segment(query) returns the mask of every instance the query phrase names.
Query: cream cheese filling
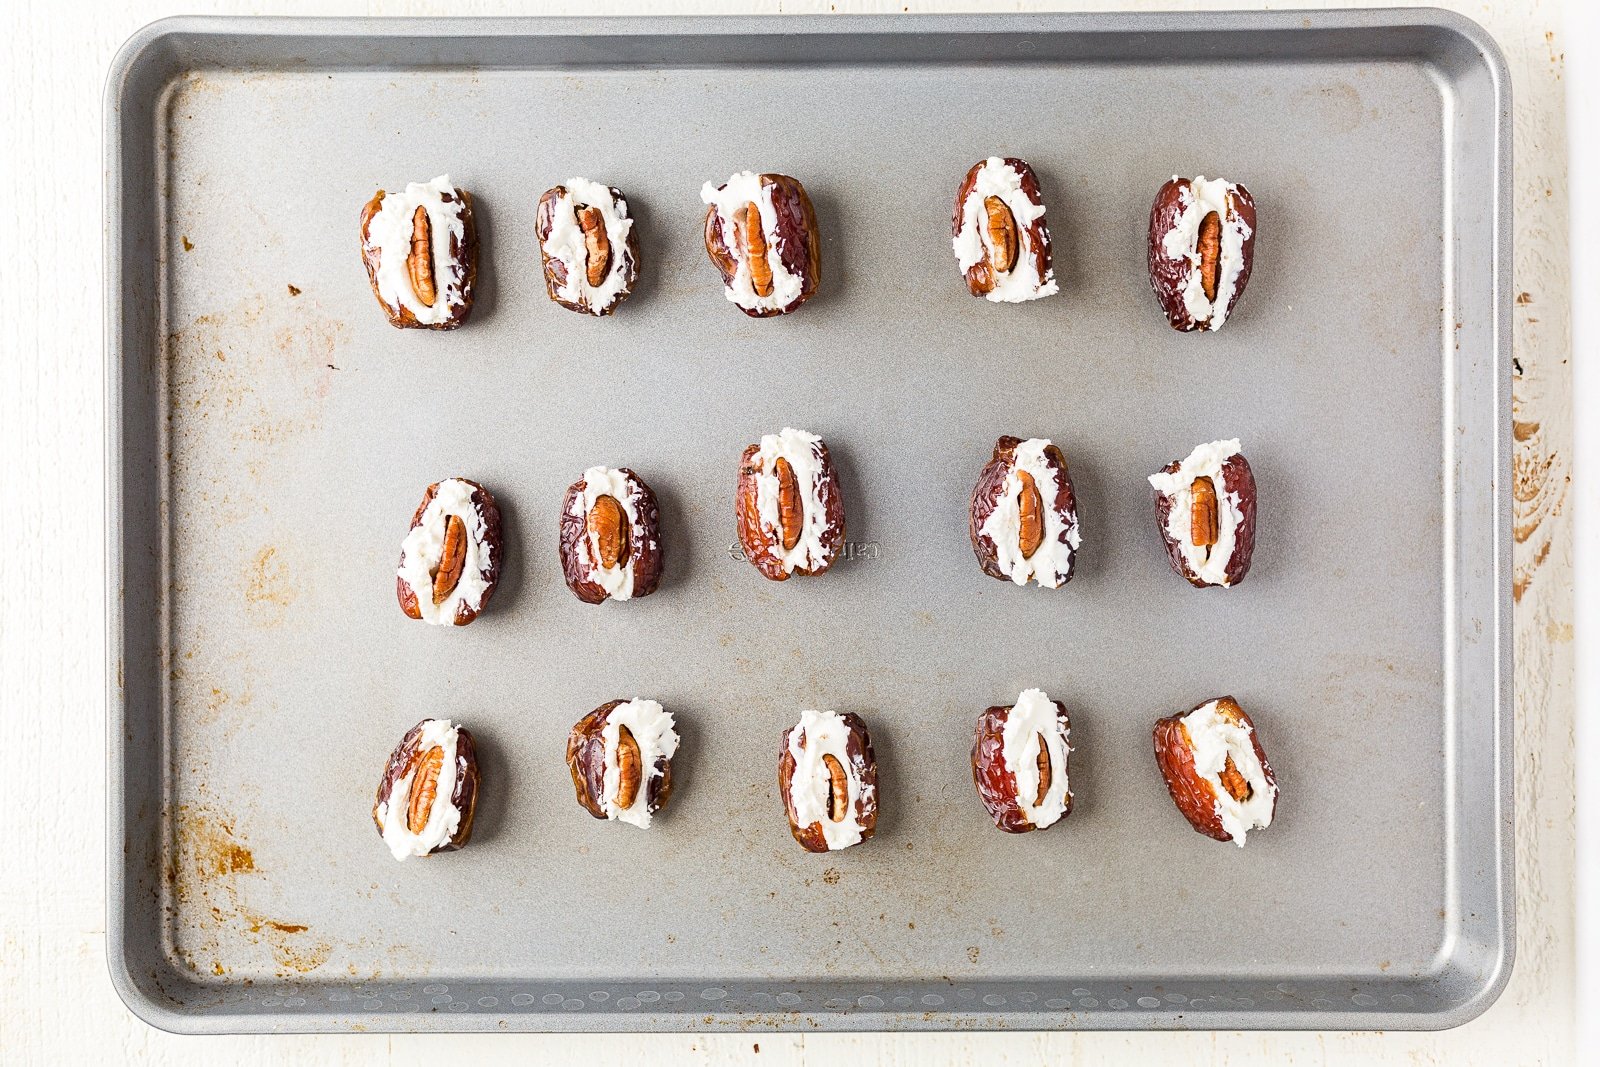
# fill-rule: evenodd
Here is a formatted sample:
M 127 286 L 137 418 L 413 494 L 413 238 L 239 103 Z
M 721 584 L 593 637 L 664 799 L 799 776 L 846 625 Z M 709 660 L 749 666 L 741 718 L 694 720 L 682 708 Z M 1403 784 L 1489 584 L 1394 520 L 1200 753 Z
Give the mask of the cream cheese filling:
M 489 585 L 482 574 L 491 569 L 493 548 L 486 540 L 487 531 L 484 519 L 472 502 L 474 487 L 463 480 L 452 478 L 439 483 L 435 496 L 424 511 L 420 522 L 410 530 L 402 544 L 402 558 L 396 574 L 412 589 L 422 620 L 434 624 L 453 625 L 460 606 L 464 604 L 475 612 L 481 608 L 483 596 Z M 447 521 L 452 515 L 460 519 L 466 527 L 465 558 L 461 578 L 443 602 L 436 605 L 433 600 L 433 580 L 442 557 Z
M 451 318 L 451 307 L 463 304 L 462 288 L 466 273 L 464 262 L 458 262 L 451 254 L 452 237 L 465 254 L 464 202 L 447 175 L 442 175 L 427 183 L 409 183 L 403 192 L 386 194 L 377 213 L 368 222 L 367 244 L 378 249 L 378 264 L 374 273 L 380 299 L 391 309 L 406 308 L 421 324 L 432 325 L 444 323 Z M 435 276 L 436 299 L 432 307 L 423 304 L 413 289 L 408 268 L 415 211 L 420 206 L 425 208 L 431 225 L 431 245 Z M 441 197 L 447 192 L 455 198 L 447 204 Z
M 1226 490 L 1223 473 L 1224 464 L 1240 451 L 1240 441 L 1236 438 L 1199 445 L 1181 463 L 1175 473 L 1158 473 L 1149 477 L 1149 484 L 1172 501 L 1166 524 L 1166 533 L 1178 545 L 1191 571 L 1207 585 L 1228 586 L 1227 565 L 1234 555 L 1239 527 L 1244 518 L 1239 493 Z M 1200 477 L 1210 478 L 1218 503 L 1218 541 L 1207 548 L 1193 544 L 1191 511 L 1193 482 Z
M 1044 449 L 1052 443 L 1049 439 L 1030 439 L 1015 446 L 1013 465 L 1007 474 L 994 507 L 980 528 L 980 534 L 989 538 L 995 546 L 997 566 L 1017 585 L 1025 585 L 1030 578 L 1047 588 L 1057 588 L 1068 580 L 1081 536 L 1076 514 L 1069 515 L 1065 522 L 1054 506 L 1065 472 L 1049 466 Z M 1020 503 L 1023 485 L 1019 472 L 1027 472 L 1032 478 L 1041 497 L 1044 539 L 1031 557 L 1023 557 L 1020 544 L 1021 526 Z
M 382 836 L 395 859 L 403 861 L 409 857 L 426 855 L 449 842 L 459 828 L 462 812 L 452 803 L 457 771 L 456 755 L 458 730 L 450 720 L 425 720 L 416 742 L 415 753 L 422 754 L 438 746 L 443 753 L 435 794 L 424 826 L 420 832 L 412 832 L 406 822 L 416 770 L 415 765 L 395 782 L 387 800 L 379 803 L 378 814 L 383 825 Z
M 1240 848 L 1245 845 L 1248 830 L 1268 827 L 1273 815 L 1277 786 L 1268 781 L 1252 740 L 1250 726 L 1230 722 L 1219 713 L 1219 700 L 1213 700 L 1185 715 L 1181 721 L 1190 743 L 1195 770 L 1211 787 L 1215 795 L 1215 808 L 1223 828 Z M 1250 796 L 1244 801 L 1235 800 L 1221 782 L 1220 776 L 1229 757 L 1251 788 Z
M 656 764 L 662 759 L 670 760 L 676 751 L 679 740 L 672 715 L 654 700 L 636 698 L 619 705 L 610 712 L 602 731 L 604 766 L 601 805 L 608 819 L 622 821 L 641 828 L 648 828 L 653 818 L 647 800 L 649 783 L 661 777 Z M 626 726 L 640 749 L 641 781 L 633 803 L 626 810 L 615 804 L 620 781 L 618 750 L 620 728 Z
M 761 183 L 759 175 L 749 170 L 733 174 L 721 188 L 711 182 L 704 183 L 701 193 L 703 202 L 716 208 L 721 222 L 723 241 L 737 263 L 735 276 L 726 286 L 726 298 L 741 307 L 756 310 L 782 310 L 802 295 L 804 279 L 788 270 L 782 259 L 783 240 L 779 237 L 776 211 L 773 204 L 773 185 Z M 766 245 L 766 260 L 773 276 L 773 290 L 768 296 L 756 294 L 746 257 L 734 244 L 742 227 L 742 218 L 736 226 L 735 213 L 742 213 L 748 203 L 756 203 L 759 212 Z
M 829 850 L 839 850 L 859 843 L 863 838 L 863 828 L 857 814 L 858 800 L 870 806 L 875 789 L 862 783 L 855 763 L 847 753 L 849 730 L 844 718 L 834 711 L 803 710 L 799 723 L 789 734 L 788 749 L 795 765 L 790 785 L 790 799 L 796 823 L 803 828 L 818 822 Z M 823 758 L 831 754 L 843 768 L 847 784 L 847 804 L 844 818 L 838 822 L 832 821 L 829 802 L 831 776 Z
M 1023 302 L 1053 295 L 1059 291 L 1052 267 L 1041 277 L 1038 270 L 1031 225 L 1046 213 L 1044 206 L 1034 202 L 1022 191 L 1022 174 L 1001 157 L 989 157 L 980 167 L 973 187 L 963 202 L 961 224 L 952 242 L 960 270 L 964 273 L 988 255 L 991 263 L 995 262 L 993 242 L 989 232 L 984 200 L 995 195 L 1010 209 L 1018 231 L 1018 258 L 1009 272 L 993 271 L 994 286 L 984 297 L 993 302 Z

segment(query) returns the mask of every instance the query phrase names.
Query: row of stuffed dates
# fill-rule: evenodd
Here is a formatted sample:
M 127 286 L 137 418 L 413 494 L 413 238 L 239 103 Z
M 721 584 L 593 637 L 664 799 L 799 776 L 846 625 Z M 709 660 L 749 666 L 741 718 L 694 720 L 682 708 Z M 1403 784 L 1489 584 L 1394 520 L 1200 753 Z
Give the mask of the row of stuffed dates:
M 379 190 L 361 214 L 361 250 L 373 293 L 395 327 L 446 330 L 462 325 L 472 312 L 478 268 L 478 236 L 472 196 L 444 175 L 392 193 Z M 704 246 L 730 301 L 749 316 L 763 318 L 794 312 L 817 292 L 821 281 L 821 237 L 813 205 L 801 181 L 784 174 L 742 171 L 719 183 L 704 183 Z M 1157 192 L 1150 215 L 1147 247 L 1149 282 L 1171 326 L 1183 332 L 1220 330 L 1244 291 L 1252 270 L 1257 222 L 1254 199 L 1245 187 L 1225 180 L 1172 177 Z M 952 247 L 961 276 L 972 294 L 996 303 L 1021 303 L 1058 293 L 1044 197 L 1034 168 L 1019 158 L 994 156 L 975 163 L 957 190 L 952 221 Z M 640 270 L 639 232 L 620 189 L 577 176 L 546 191 L 538 200 L 535 225 L 547 294 L 558 305 L 578 313 L 607 316 L 632 292 Z
M 1271 824 L 1279 789 L 1253 721 L 1233 698 L 1224 696 L 1159 720 L 1153 730 L 1155 760 L 1177 809 L 1197 832 L 1244 847 L 1248 833 Z M 874 836 L 879 806 L 877 765 L 867 724 L 858 714 L 808 709 L 782 737 L 778 763 L 779 790 L 792 837 L 809 852 L 831 852 L 856 845 Z M 1071 723 L 1067 708 L 1038 689 L 1027 689 L 1010 705 L 989 707 L 979 716 L 970 757 L 976 793 L 997 827 L 1011 834 L 1053 827 L 1070 813 L 1073 799 L 1069 769 Z M 475 739 L 466 728 L 446 719 L 425 719 L 406 734 L 385 765 L 371 817 L 396 860 L 459 849 L 469 841 L 481 782 Z M 672 796 L 672 760 L 680 744 L 673 715 L 654 699 L 608 701 L 578 721 L 570 732 L 565 755 L 578 803 L 595 818 L 624 822 L 647 829 Z
M 814 434 L 787 428 L 745 448 L 739 464 L 735 500 L 736 533 L 745 559 L 770 581 L 825 574 L 845 547 L 845 510 L 837 472 L 825 442 Z M 1070 472 L 1063 451 L 1048 439 L 1003 436 L 973 488 L 969 509 L 970 542 L 982 571 L 998 579 L 1056 589 L 1070 581 L 1082 538 Z M 404 539 L 396 579 L 400 607 L 412 618 L 451 626 L 468 624 L 486 607 L 498 582 L 503 553 L 499 510 L 492 493 L 477 482 L 451 477 L 428 488 Z M 1257 494 L 1254 477 L 1236 439 L 1203 444 L 1150 477 L 1157 521 L 1173 570 L 1196 587 L 1232 587 L 1246 577 L 1254 550 Z M 575 596 L 586 603 L 623 602 L 652 594 L 662 574 L 663 546 L 656 495 L 633 469 L 592 467 L 567 490 L 561 509 L 559 545 L 564 579 Z

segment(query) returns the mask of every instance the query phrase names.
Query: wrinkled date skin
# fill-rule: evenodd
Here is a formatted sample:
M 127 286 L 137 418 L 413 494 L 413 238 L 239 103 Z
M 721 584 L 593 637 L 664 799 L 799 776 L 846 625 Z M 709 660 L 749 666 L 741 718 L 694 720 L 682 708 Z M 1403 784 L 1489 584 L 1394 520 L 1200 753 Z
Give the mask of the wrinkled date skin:
M 1028 225 L 1029 241 L 1039 278 L 1048 278 L 1052 265 L 1051 243 L 1045 214 Z M 960 236 L 966 200 L 973 190 L 986 160 L 981 160 L 971 167 L 956 194 L 952 220 L 952 237 Z M 995 275 L 988 257 L 968 268 L 964 275 L 970 294 L 976 297 L 983 297 L 995 287 Z M 1003 162 L 1019 173 L 1022 192 L 1031 203 L 1038 206 L 1045 205 L 1036 175 L 1030 164 L 1020 158 L 1006 157 Z
M 1180 201 L 1182 192 L 1192 186 L 1189 178 L 1174 178 L 1163 184 L 1156 195 L 1151 208 L 1147 257 L 1151 286 L 1171 326 L 1182 333 L 1203 329 L 1207 323 L 1193 318 L 1185 304 L 1183 293 L 1195 268 L 1187 258 L 1169 258 L 1163 251 L 1163 239 L 1176 225 L 1183 211 Z M 1253 268 L 1254 248 L 1257 220 L 1254 198 L 1243 185 L 1235 184 L 1235 193 L 1229 197 L 1230 215 L 1243 221 L 1249 229 L 1243 243 L 1241 268 L 1231 297 L 1224 312 L 1224 318 L 1230 317 L 1245 289 Z
M 458 726 L 456 746 L 456 773 L 450 802 L 462 814 L 457 829 L 447 842 L 432 850 L 431 854 L 458 850 L 467 844 L 471 835 L 480 780 L 475 741 L 470 731 Z M 413 764 L 423 753 L 418 752 L 418 742 L 426 719 L 410 730 L 391 754 L 381 777 L 372 813 L 374 823 L 381 837 L 384 825 L 377 808 L 388 801 L 398 781 L 405 776 Z
M 1234 551 L 1225 566 L 1230 588 L 1239 584 L 1249 572 L 1253 553 L 1256 527 L 1257 491 L 1251 467 L 1241 452 L 1228 457 L 1222 468 L 1223 490 L 1238 495 L 1241 518 L 1236 531 Z M 1223 588 L 1206 582 L 1195 574 L 1184 554 L 1182 542 L 1172 537 L 1168 529 L 1169 518 L 1174 502 L 1172 497 L 1156 490 L 1154 497 L 1156 520 L 1173 570 L 1196 588 Z M 1174 473 L 1180 468 L 1180 461 L 1174 461 L 1162 469 L 1164 473 Z M 1223 494 L 1218 492 L 1219 503 Z
M 1003 731 L 1012 706 L 993 706 L 985 710 L 978 720 L 971 759 L 974 781 L 981 801 L 998 828 L 1008 833 L 1025 833 L 1037 829 L 1019 806 L 1015 776 L 1005 767 Z M 1070 728 L 1068 713 L 1062 701 L 1052 701 L 1057 711 L 1057 719 L 1064 731 Z M 1069 791 L 1065 798 L 1065 809 L 1058 823 L 1071 814 L 1072 797 Z M 1052 768 L 1053 773 L 1066 774 L 1067 768 Z
M 1156 761 L 1176 807 L 1196 831 L 1218 841 L 1229 842 L 1233 840 L 1223 826 L 1216 802 L 1216 794 L 1212 785 L 1196 771 L 1191 744 L 1182 720 L 1188 711 L 1158 720 L 1152 732 Z M 1221 697 L 1219 710 L 1229 721 L 1249 726 L 1253 748 L 1267 782 L 1275 787 L 1276 780 L 1252 721 L 1232 697 Z M 1276 794 L 1272 806 L 1275 815 Z M 1190 711 L 1204 706 L 1207 700 Z
M 1008 435 L 998 438 L 991 460 L 982 470 L 972 493 L 969 511 L 969 535 L 975 555 L 984 573 L 1001 580 L 1010 581 L 1010 577 L 1001 567 L 996 558 L 996 548 L 992 540 L 981 532 L 983 525 L 995 509 L 1002 495 L 1006 479 L 1015 465 L 1015 449 L 1023 439 Z M 1043 501 L 1044 505 L 1055 511 L 1065 528 L 1076 513 L 1075 495 L 1064 456 L 1059 447 L 1051 443 L 1044 451 L 1049 469 L 1062 472 L 1061 484 L 1054 497 Z
M 500 514 L 492 492 L 470 479 L 459 479 L 474 488 L 471 499 L 475 509 L 483 518 L 485 529 L 483 544 L 492 548 L 488 555 L 490 566 L 480 572 L 487 586 L 476 609 L 464 603 L 459 606 L 454 625 L 461 626 L 469 624 L 487 607 L 497 586 L 503 553 Z M 402 610 L 410 618 L 420 620 L 422 615 L 414 592 L 403 579 L 396 577 L 397 597 Z M 420 525 L 424 513 L 437 494 L 438 483 L 429 486 L 411 521 L 410 529 Z
M 757 476 L 759 472 L 759 443 L 746 448 L 741 458 L 735 503 L 737 536 L 746 558 L 764 577 L 774 581 L 785 581 L 792 573 L 785 570 L 781 556 L 783 548 L 777 532 L 763 530 L 757 503 Z M 844 507 L 835 469 L 826 444 L 819 444 L 822 470 L 818 493 L 824 512 L 826 525 L 821 537 L 825 554 L 823 563 L 809 567 L 796 567 L 792 574 L 819 575 L 827 571 L 842 550 L 845 539 Z
M 602 734 L 612 711 L 627 701 L 618 699 L 602 705 L 578 721 L 571 730 L 567 744 L 566 757 L 578 803 L 594 817 L 603 820 L 607 818 L 603 803 L 605 764 L 605 748 Z M 644 773 L 641 767 L 642 787 L 633 804 L 644 804 L 650 813 L 657 812 L 667 804 L 672 788 L 670 760 L 663 755 L 655 763 L 655 775 Z
M 855 806 L 855 816 L 861 827 L 862 841 L 869 840 L 874 834 L 877 814 L 876 763 L 871 741 L 865 722 L 856 713 L 841 713 L 848 727 L 846 754 L 859 777 L 860 789 Z M 804 826 L 798 824 L 791 793 L 791 786 L 796 764 L 789 750 L 791 728 L 782 735 L 779 768 L 779 788 L 784 804 L 792 836 L 808 852 L 825 853 L 830 851 L 820 821 Z
M 553 229 L 555 206 L 569 190 L 559 185 L 546 191 L 539 200 L 536 215 L 536 235 L 540 245 L 545 284 L 550 299 L 566 309 L 581 313 L 610 315 L 619 303 L 631 293 L 638 277 L 640 256 L 637 224 L 629 228 L 626 244 L 622 249 L 609 249 L 609 265 L 605 272 L 606 276 L 620 272 L 623 278 L 621 289 L 606 306 L 592 308 L 580 300 L 568 300 L 559 293 L 567 283 L 566 265 L 562 260 L 548 255 L 543 248 Z M 614 202 L 626 202 L 621 191 L 615 187 L 608 187 Z
M 406 306 L 391 307 L 384 301 L 378 285 L 379 250 L 369 242 L 370 222 L 378 212 L 387 194 L 381 190 L 364 205 L 360 218 L 360 231 L 362 255 L 372 291 L 391 324 L 398 328 L 442 330 L 454 330 L 468 320 L 473 305 L 478 256 L 478 239 L 471 195 L 464 190 L 457 189 L 462 207 L 463 237 L 451 237 L 450 252 L 453 261 L 464 265 L 465 271 L 461 287 L 461 302 L 448 308 L 449 317 L 438 323 L 422 323 Z M 445 194 L 445 202 L 452 202 L 452 196 Z M 435 264 L 435 270 L 442 273 L 442 265 Z
M 771 186 L 780 259 L 786 269 L 801 280 L 801 293 L 782 308 L 739 308 L 751 317 L 769 317 L 792 312 L 814 295 L 820 283 L 820 238 L 813 206 L 802 184 L 795 178 L 783 174 L 764 173 L 759 176 L 762 187 Z M 737 272 L 739 252 L 734 235 L 727 232 L 717 208 L 713 205 L 707 211 L 704 223 L 704 244 L 709 257 L 720 273 L 725 285 L 731 286 Z
M 650 595 L 659 587 L 663 563 L 662 541 L 659 530 L 659 510 L 656 498 L 649 486 L 629 468 L 618 468 L 638 491 L 636 502 L 637 521 L 628 523 L 627 550 L 634 569 L 633 600 Z M 601 604 L 610 596 L 601 585 L 588 580 L 578 546 L 588 534 L 589 515 L 572 515 L 573 502 L 581 500 L 587 487 L 586 481 L 581 478 L 568 488 L 563 501 L 560 520 L 559 547 L 565 581 L 571 591 L 584 603 Z

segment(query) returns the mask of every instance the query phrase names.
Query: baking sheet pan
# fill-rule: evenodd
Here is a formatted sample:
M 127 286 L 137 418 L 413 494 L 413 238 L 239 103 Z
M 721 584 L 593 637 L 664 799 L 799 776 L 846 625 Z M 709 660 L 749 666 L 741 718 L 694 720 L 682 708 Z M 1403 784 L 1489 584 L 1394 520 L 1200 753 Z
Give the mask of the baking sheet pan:
M 1509 85 L 1499 51 L 1470 21 L 1432 10 L 1238 15 L 442 21 L 172 19 L 129 41 L 107 84 L 110 960 L 117 989 L 144 1019 L 175 1030 L 1238 1027 L 1425 1028 L 1464 1022 L 1498 995 L 1512 957 L 1508 434 Z M 482 293 L 470 324 L 454 334 L 393 331 L 373 302 L 356 250 L 356 212 L 373 191 L 447 172 L 477 198 L 483 239 Z M 794 316 L 753 322 L 729 307 L 699 244 L 699 184 L 747 167 L 796 174 L 811 190 L 824 236 L 824 292 Z M 1172 173 L 1223 175 L 1250 185 L 1261 213 L 1255 277 L 1225 331 L 1200 338 L 1170 332 L 1147 289 L 1142 250 L 1150 196 Z M 824 578 L 769 585 L 731 552 L 734 467 L 743 445 L 786 424 L 824 435 L 846 486 L 850 556 Z M 1020 590 L 981 575 L 966 544 L 966 495 L 1000 433 L 1053 437 L 1072 462 L 1085 536 L 1078 577 L 1062 591 Z M 1260 725 L 1284 792 L 1274 825 L 1240 851 L 1195 835 L 1171 808 L 1149 752 L 1152 720 L 1225 691 L 1236 695 Z M 457 473 L 491 486 L 507 518 L 508 569 L 490 613 L 459 633 L 410 623 L 392 602 L 397 545 L 425 485 Z M 1201 440 L 1241 436 L 1261 487 L 1261 530 L 1250 580 L 1227 593 L 1195 592 L 1166 570 L 1144 477 Z M 949 200 L 970 162 L 991 153 L 1030 159 L 1046 190 L 1063 295 L 999 308 L 967 296 L 948 248 Z M 807 706 L 859 711 L 872 724 L 884 789 L 878 837 L 842 854 L 810 856 L 789 840 L 774 782 L 778 734 Z M 590 463 L 635 467 L 660 495 L 668 556 L 662 591 L 630 605 L 582 606 L 562 586 L 554 545 L 560 493 Z M 430 713 L 466 721 L 481 740 L 486 788 L 467 851 L 396 865 L 366 817 L 383 757 L 411 723 Z M 1015 839 L 992 829 L 973 792 L 967 758 L 975 715 L 1034 685 L 1072 708 L 1074 813 L 1061 827 Z M 621 186 L 638 216 L 646 262 L 638 292 L 605 322 L 563 312 L 543 296 L 532 229 L 538 192 L 576 173 Z M 648 833 L 592 820 L 574 804 L 561 752 L 570 723 L 607 698 L 652 695 L 677 712 L 683 737 L 673 804 Z

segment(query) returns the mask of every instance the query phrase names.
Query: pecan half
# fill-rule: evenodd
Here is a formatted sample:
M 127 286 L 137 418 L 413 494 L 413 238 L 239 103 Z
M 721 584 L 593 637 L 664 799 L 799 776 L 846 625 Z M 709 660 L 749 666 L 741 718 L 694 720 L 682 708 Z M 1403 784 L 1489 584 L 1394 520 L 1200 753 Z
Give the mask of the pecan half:
M 470 731 L 447 720 L 424 719 L 412 728 L 390 754 L 380 780 L 372 812 L 375 827 L 397 859 L 459 849 L 469 841 L 472 830 L 480 781 L 475 741 Z M 457 815 L 454 830 L 443 838 L 445 822 L 430 826 L 430 818 L 448 767 L 452 774 L 448 802 Z M 396 788 L 409 778 L 410 791 L 404 806 L 390 809 Z M 453 740 L 454 757 L 448 766 L 445 761 L 445 747 Z
M 433 587 L 433 601 L 435 605 L 441 604 L 459 584 L 464 568 L 466 544 L 466 526 L 459 517 L 450 514 L 446 521 L 446 529 L 442 553 L 435 576 Z
M 418 755 L 414 762 L 414 772 L 406 825 L 414 833 L 419 833 L 426 827 L 437 793 L 438 782 L 443 760 L 443 749 L 435 746 Z
M 425 206 L 418 206 L 413 214 L 410 253 L 407 259 L 407 270 L 415 295 L 425 306 L 432 307 L 437 299 L 432 243 L 432 225 Z
M 598 209 L 588 205 L 577 209 L 576 216 L 584 238 L 586 254 L 586 278 L 590 286 L 599 286 L 604 280 L 609 270 L 611 258 L 611 250 L 605 227 L 603 213 Z
M 758 205 L 751 202 L 746 204 L 738 216 L 739 220 L 738 230 L 744 247 L 744 258 L 750 273 L 752 286 L 757 296 L 768 297 L 773 293 L 773 271 L 767 256 L 768 249 Z
M 1225 759 L 1224 767 L 1219 775 L 1219 780 L 1227 792 L 1237 801 L 1247 801 L 1254 791 L 1244 776 L 1238 770 L 1231 755 L 1227 755 Z
M 1031 559 L 1043 542 L 1043 501 L 1033 476 L 1025 471 L 1018 471 L 1021 488 L 1019 499 L 1019 549 L 1024 559 Z
M 612 599 L 623 601 L 651 595 L 659 586 L 662 574 L 663 552 L 658 503 L 652 489 L 631 469 L 591 468 L 565 492 L 560 517 L 559 550 L 564 580 L 574 595 L 587 604 L 600 604 Z M 625 498 L 631 505 L 634 517 L 630 520 Z
M 803 525 L 803 511 L 802 494 L 791 464 L 786 458 L 778 457 L 774 464 L 774 474 L 778 481 L 778 504 L 782 543 L 785 550 L 792 550 L 798 542 Z
M 1208 301 L 1215 301 L 1220 270 L 1222 229 L 1220 216 L 1214 211 L 1207 215 L 1201 223 L 1198 236 L 1199 268 L 1202 280 L 1202 288 Z
M 1157 764 L 1176 807 L 1195 831 L 1220 841 L 1233 841 L 1242 846 L 1249 830 L 1267 827 L 1274 817 L 1278 793 L 1276 781 L 1254 723 L 1233 698 L 1224 696 L 1200 704 L 1190 711 L 1162 718 L 1155 725 L 1152 736 Z M 1224 756 L 1220 766 L 1215 759 L 1220 749 Z
M 639 746 L 631 731 L 625 726 L 618 726 L 617 757 L 619 776 L 615 802 L 618 808 L 625 809 L 631 808 L 637 796 L 642 779 L 642 770 Z
M 604 495 L 596 499 L 588 515 L 586 525 L 597 546 L 601 567 L 612 568 L 626 560 L 628 555 L 629 525 L 624 509 L 614 496 Z
M 1207 547 L 1215 545 L 1218 539 L 1218 504 L 1213 479 L 1203 476 L 1194 479 L 1191 485 L 1191 539 L 1196 546 Z
M 1000 273 L 1010 272 L 1016 261 L 1018 250 L 1018 237 L 1016 221 L 1011 210 L 1000 197 L 990 195 L 985 198 L 984 203 L 990 240 L 993 248 L 990 264 L 993 271 Z
M 1037 736 L 1038 752 L 1036 758 L 1036 769 L 1039 776 L 1039 781 L 1034 802 L 1035 806 L 1043 804 L 1052 783 L 1052 773 L 1050 757 L 1045 737 L 1041 732 Z
M 828 772 L 829 819 L 833 822 L 841 822 L 845 818 L 848 808 L 848 780 L 843 766 L 833 754 L 825 753 L 821 758 Z

